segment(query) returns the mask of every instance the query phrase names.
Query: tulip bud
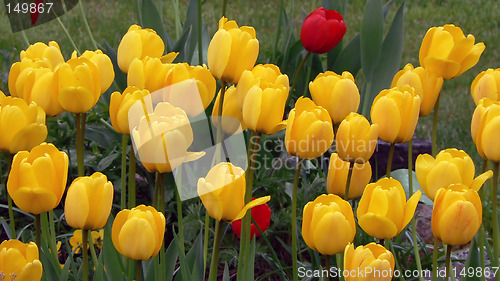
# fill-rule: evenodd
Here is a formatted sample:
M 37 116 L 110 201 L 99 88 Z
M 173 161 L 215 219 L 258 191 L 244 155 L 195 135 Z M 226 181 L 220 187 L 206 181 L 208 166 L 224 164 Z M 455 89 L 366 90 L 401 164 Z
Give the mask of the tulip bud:
M 104 227 L 110 214 L 113 200 L 113 186 L 111 182 L 107 180 L 105 175 L 99 172 L 96 172 L 89 177 L 79 177 L 75 179 L 68 189 L 65 204 L 65 217 L 68 224 L 73 228 L 85 230 L 96 230 Z
M 105 92 L 110 87 L 114 80 L 115 76 L 113 65 L 110 58 L 100 50 L 92 51 L 87 50 L 80 56 L 88 59 L 93 62 L 96 66 L 98 70 L 100 78 L 101 84 L 100 89 L 101 87 L 101 94 Z M 77 53 L 75 50 L 72 55 L 72 59 L 77 57 Z
M 371 118 L 373 123 L 379 125 L 379 138 L 388 143 L 402 143 L 407 142 L 412 139 L 418 120 L 420 108 L 421 100 L 419 96 L 415 95 L 412 87 L 405 85 L 406 86 L 382 90 L 374 99 L 371 110 Z
M 440 93 L 443 82 L 443 78 L 439 77 L 422 67 L 414 68 L 412 64 L 409 63 L 401 70 L 395 74 L 392 82 L 391 87 L 401 87 L 405 85 L 408 85 L 414 88 L 414 93 L 421 98 L 420 116 L 426 116 L 430 114 L 434 108 Z
M 346 31 L 346 27 L 341 14 L 334 10 L 328 10 L 320 7 L 307 16 L 302 25 L 301 32 L 301 40 L 302 44 L 307 51 L 320 54 L 328 52 L 336 46 L 342 39 Z
M 157 34 L 154 30 L 147 28 L 144 29 L 140 26 L 136 25 L 132 25 L 122 39 L 118 47 L 117 54 L 117 60 L 119 68 L 125 73 L 128 73 L 129 67 L 132 62 L 136 58 L 140 60 L 148 56 L 154 58 L 158 58 L 163 55 L 165 48 L 164 42 Z
M 495 101 L 500 101 L 500 68 L 494 69 L 490 68 L 478 74 L 475 78 L 471 85 L 471 94 L 473 98 L 476 105 L 478 105 L 479 101 L 483 98 L 488 98 Z
M 309 83 L 309 89 L 313 100 L 316 104 L 324 107 L 328 112 L 334 124 L 339 124 L 352 112 L 357 112 L 360 102 L 360 96 L 359 91 L 355 83 L 352 74 L 346 71 L 339 75 L 331 71 L 326 71 L 328 72 L 318 74 L 314 80 Z
M 405 192 L 400 182 L 392 178 L 382 178 L 376 182 L 367 185 L 359 202 L 359 205 L 357 210 L 358 224 L 368 235 L 380 239 L 391 239 L 401 232 L 411 220 L 414 214 L 417 204 L 421 197 L 421 193 L 419 190 L 411 196 L 407 203 Z
M 493 101 L 484 97 L 480 101 L 473 115 L 471 126 L 471 133 L 479 155 L 484 159 L 495 162 L 500 162 L 500 147 L 497 141 L 500 137 L 500 102 Z
M 31 151 L 20 151 L 14 156 L 7 183 L 8 192 L 17 206 L 25 212 L 36 214 L 47 212 L 57 207 L 64 193 L 67 181 L 68 165 L 68 157 L 66 153 L 58 150 L 53 144 L 43 143 L 33 148 Z
M 259 51 L 259 42 L 256 38 L 255 28 L 248 26 L 239 27 L 235 21 L 229 21 L 223 16 L 219 21 L 219 29 L 214 35 L 208 47 L 207 58 L 209 68 L 213 76 L 219 80 L 235 84 L 238 82 L 243 71 L 252 69 L 257 59 Z
M 130 135 L 129 120 L 129 110 L 131 106 L 135 103 L 139 101 L 146 96 L 150 94 L 148 90 L 140 90 L 137 88 L 132 86 L 128 86 L 122 94 L 115 92 L 111 95 L 109 108 L 109 112 L 112 126 L 118 133 Z
M 222 125 L 222 129 L 224 133 L 232 135 L 243 131 L 247 129 L 247 127 L 243 121 L 242 112 L 237 102 L 236 89 L 234 86 L 232 86 L 226 90 L 224 97 L 222 115 L 221 121 Z M 220 97 L 220 90 L 213 107 L 212 114 L 212 124 L 219 129 L 218 121 L 219 119 L 218 117 Z
M 245 173 L 244 170 L 230 163 L 222 162 L 211 168 L 206 177 L 198 179 L 198 193 L 209 215 L 216 220 L 232 221 L 240 219 L 245 215 L 248 210 L 256 206 L 261 205 L 270 200 L 270 196 L 261 197 L 254 200 L 245 205 L 244 201 L 246 189 Z
M 39 253 L 37 245 L 33 242 L 25 244 L 20 241 L 15 239 L 5 240 L 0 244 L 0 280 L 6 280 L 29 281 L 40 281 L 42 276 L 43 271 L 42 264 L 39 259 Z
M 326 195 L 324 194 L 319 196 L 313 201 L 307 203 L 303 210 L 302 235 L 307 245 L 313 250 L 325 255 L 333 255 L 342 252 L 348 244 L 352 242 L 356 233 L 356 226 L 352 209 L 349 203 L 336 195 L 330 194 Z M 336 239 L 331 239 L 334 233 Z
M 333 142 L 334 136 L 333 129 L 330 117 L 328 113 L 323 107 L 315 105 L 313 101 L 308 98 L 301 97 L 297 101 L 294 109 L 291 109 L 287 123 L 285 139 L 285 146 L 288 154 L 305 159 L 311 159 L 319 157 L 329 149 Z
M 165 228 L 165 218 L 163 214 L 150 206 L 140 205 L 130 210 L 126 209 L 119 212 L 115 218 L 112 227 L 112 241 L 117 251 L 125 257 L 136 260 L 147 260 L 157 255 L 163 244 Z
M 85 113 L 95 106 L 101 94 L 101 78 L 96 64 L 84 57 L 69 59 L 66 63 L 61 64 L 55 72 L 55 79 L 58 101 L 65 111 L 73 113 Z
M 421 66 L 438 76 L 447 80 L 457 77 L 475 65 L 476 65 L 486 46 L 482 42 L 475 44 L 475 37 L 469 34 L 466 38 L 461 28 L 452 24 L 448 24 L 444 26 L 430 28 L 425 35 L 420 48 L 419 57 Z
M 453 148 L 440 151 L 435 158 L 428 154 L 422 154 L 418 156 L 415 165 L 415 169 L 418 181 L 422 189 L 429 198 L 434 201 L 436 193 L 440 188 L 445 188 L 452 184 L 463 184 L 470 187 L 475 190 L 479 190 L 486 180 L 494 176 L 491 170 L 484 173 L 474 179 L 475 169 L 473 161 L 465 151 Z
M 0 100 L 0 131 L 2 132 L 0 135 L 0 151 L 14 154 L 22 150 L 30 150 L 44 141 L 47 136 L 47 128 L 45 124 L 45 113 L 42 108 L 33 103 L 28 104 L 25 100 L 19 98 L 7 97 L 0 91 L 0 95 L 2 98 Z
M 471 241 L 479 229 L 482 222 L 482 205 L 481 200 L 477 192 L 462 184 L 455 184 L 445 188 L 438 189 L 434 202 L 431 225 L 434 237 L 449 245 L 464 245 Z
M 333 153 L 330 158 L 327 180 L 327 192 L 331 194 L 335 194 L 344 198 L 350 163 L 344 161 L 338 157 L 337 153 Z M 353 165 L 353 169 L 349 191 L 349 199 L 357 198 L 361 196 L 366 186 L 370 181 L 372 174 L 371 166 L 369 162 L 362 164 L 356 163 Z
M 344 271 L 351 273 L 345 276 L 345 281 L 366 281 L 370 280 L 387 281 L 392 280 L 395 265 L 395 261 L 392 253 L 381 245 L 372 242 L 364 246 L 359 246 L 355 248 L 353 244 L 349 244 L 345 249 L 344 254 Z
M 369 161 L 375 150 L 377 145 L 378 135 L 378 124 L 373 124 L 371 125 L 365 117 L 359 114 L 352 112 L 341 123 L 338 129 L 336 139 L 336 149 L 339 156 L 343 161 L 354 162 L 362 164 Z
M 271 214 L 271 210 L 267 204 L 264 204 L 253 207 L 251 210 L 251 218 L 255 221 L 262 232 L 265 232 L 269 226 Z M 242 220 L 241 219 L 231 222 L 233 233 L 234 231 L 238 238 L 241 238 L 241 230 Z M 250 236 L 252 240 L 255 237 L 261 237 L 261 233 L 256 226 L 252 221 L 251 225 Z M 255 201 L 255 198 L 251 199 Z

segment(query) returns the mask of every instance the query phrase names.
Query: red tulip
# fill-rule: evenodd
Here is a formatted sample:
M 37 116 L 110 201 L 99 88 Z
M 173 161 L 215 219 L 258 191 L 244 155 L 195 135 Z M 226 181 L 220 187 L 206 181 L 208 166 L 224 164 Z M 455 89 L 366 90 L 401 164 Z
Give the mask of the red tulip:
M 251 211 L 251 215 L 263 233 L 267 229 L 270 223 L 271 210 L 267 204 L 263 204 L 252 208 Z M 242 220 L 241 219 L 232 222 L 232 228 L 236 235 L 241 239 L 241 228 Z M 261 236 L 261 234 L 252 221 L 251 226 L 251 238 Z M 254 200 L 254 198 L 251 199 Z
M 341 14 L 334 10 L 328 10 L 320 7 L 307 16 L 302 26 L 301 33 L 301 41 L 304 47 L 307 51 L 320 54 L 328 52 L 336 46 L 342 39 L 346 31 L 346 27 Z

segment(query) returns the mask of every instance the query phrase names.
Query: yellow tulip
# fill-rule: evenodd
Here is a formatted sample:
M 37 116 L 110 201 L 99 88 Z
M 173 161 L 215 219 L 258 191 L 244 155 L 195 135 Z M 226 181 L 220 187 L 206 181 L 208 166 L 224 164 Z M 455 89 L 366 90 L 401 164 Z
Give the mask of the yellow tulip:
M 94 63 L 97 67 L 99 73 L 101 84 L 100 89 L 101 87 L 101 93 L 103 93 L 110 87 L 114 80 L 115 76 L 113 65 L 110 58 L 100 50 L 92 51 L 87 50 L 80 56 L 88 59 Z M 72 55 L 72 58 L 77 58 L 77 53 L 75 50 Z
M 348 244 L 352 242 L 356 233 L 356 226 L 352 209 L 349 203 L 336 195 L 330 194 L 326 195 L 324 194 L 319 196 L 313 201 L 307 203 L 303 210 L 302 235 L 307 245 L 312 249 L 324 255 L 333 255 L 342 252 Z
M 130 64 L 127 76 L 127 86 L 134 86 L 140 89 L 147 89 L 152 93 L 165 87 L 165 79 L 169 71 L 173 66 L 172 62 L 176 57 L 178 53 L 174 53 L 172 52 L 161 58 L 146 57 L 142 59 L 134 59 Z
M 233 134 L 239 133 L 247 129 L 247 127 L 243 121 L 242 112 L 238 104 L 236 90 L 235 86 L 232 86 L 226 90 L 224 97 L 222 115 L 221 121 L 222 123 L 222 129 L 224 133 L 232 135 Z M 212 122 L 214 126 L 218 128 L 218 115 L 220 95 L 220 90 L 213 107 L 212 114 Z
M 173 64 L 168 71 L 165 80 L 165 86 L 167 87 L 164 91 L 164 101 L 168 102 L 177 107 L 179 107 L 186 111 L 187 115 L 192 117 L 198 115 L 204 111 L 212 101 L 215 96 L 216 90 L 216 81 L 208 70 L 205 65 L 201 66 L 191 66 L 186 63 Z
M 90 176 L 76 178 L 68 189 L 65 202 L 65 217 L 68 224 L 73 228 L 85 230 L 95 230 L 103 228 L 106 223 L 110 213 L 113 201 L 113 184 L 109 181 L 105 175 L 99 172 L 96 172 Z
M 128 73 L 129 67 L 134 59 L 142 59 L 148 56 L 154 58 L 158 58 L 162 56 L 165 50 L 165 46 L 163 41 L 159 35 L 154 30 L 147 28 L 144 29 L 140 26 L 136 25 L 132 25 L 122 39 L 118 47 L 117 54 L 117 62 L 119 67 L 124 73 Z
M 66 63 L 61 64 L 55 72 L 55 79 L 58 101 L 65 111 L 73 113 L 85 113 L 91 109 L 97 102 L 101 93 L 101 80 L 98 68 L 95 63 L 84 57 L 69 59 Z
M 19 98 L 7 97 L 0 91 L 0 151 L 14 154 L 22 150 L 29 150 L 43 142 L 47 136 L 47 128 L 45 124 L 45 113 L 42 108 L 33 103 L 28 104 L 25 100 Z
M 428 30 L 422 42 L 419 54 L 420 65 L 436 75 L 445 79 L 451 79 L 460 75 L 475 65 L 478 61 L 486 46 L 482 42 L 475 44 L 475 37 L 469 34 L 466 38 L 461 28 L 452 24 L 448 24 L 443 26 L 433 27 Z
M 255 66 L 252 70 L 244 70 L 240 78 L 236 87 L 236 92 L 238 104 L 240 108 L 244 108 L 243 107 L 244 100 L 247 94 L 252 88 L 252 87 L 257 86 L 263 90 L 270 88 L 284 88 L 287 95 L 289 90 L 289 80 L 287 74 L 282 74 L 278 66 L 271 64 L 260 64 Z
M 380 239 L 390 239 L 394 237 L 402 231 L 412 218 L 421 195 L 419 190 L 411 196 L 407 203 L 405 192 L 400 182 L 392 178 L 382 178 L 376 182 L 367 185 L 360 200 L 357 211 L 358 223 L 363 230 L 370 236 Z
M 379 138 L 388 143 L 402 143 L 407 142 L 412 139 L 418 120 L 420 108 L 421 100 L 419 96 L 415 95 L 412 87 L 405 85 L 406 86 L 382 90 L 374 99 L 371 110 L 371 118 L 373 123 L 379 125 Z
M 344 271 L 349 272 L 349 274 L 345 276 L 345 281 L 366 281 L 370 280 L 385 281 L 390 281 L 392 278 L 395 266 L 395 262 L 393 254 L 383 246 L 373 242 L 363 246 L 359 246 L 355 248 L 353 244 L 349 244 L 345 249 L 344 254 Z
M 494 69 L 490 68 L 478 74 L 473 81 L 471 85 L 471 94 L 476 105 L 478 105 L 479 101 L 483 98 L 487 98 L 491 99 L 495 101 L 500 101 L 500 68 Z
M 75 254 L 78 254 L 82 246 L 82 229 L 78 229 L 73 232 L 73 234 L 69 240 L 69 244 L 71 245 L 72 249 L 72 251 L 75 251 Z M 100 249 L 102 249 L 102 245 L 104 237 L 104 230 L 102 229 L 99 231 L 91 231 L 90 233 L 90 237 L 91 235 L 93 245 L 95 245 Z M 89 248 L 89 244 L 87 242 L 87 248 Z M 59 240 L 58 245 L 60 242 Z
M 270 196 L 261 197 L 254 200 L 245 205 L 244 199 L 246 190 L 245 171 L 239 167 L 235 166 L 228 162 L 222 162 L 211 168 L 206 177 L 198 179 L 198 193 L 209 215 L 213 218 L 219 221 L 223 220 L 229 222 L 240 219 L 245 215 L 248 210 L 256 206 L 264 204 L 270 200 Z
M 39 259 L 39 254 L 37 245 L 33 242 L 25 244 L 18 240 L 12 239 L 10 240 L 4 240 L 0 245 L 0 280 L 4 280 L 29 281 L 40 281 L 43 273 L 42 264 Z
M 259 42 L 256 38 L 255 28 L 248 26 L 239 27 L 235 21 L 229 21 L 223 16 L 219 21 L 219 29 L 214 35 L 208 47 L 207 58 L 209 68 L 213 76 L 219 80 L 235 84 L 238 82 L 243 71 L 252 69 L 257 59 L 259 51 Z
M 432 214 L 432 219 L 431 224 L 434 237 L 449 245 L 464 245 L 471 241 L 477 232 L 482 222 L 482 205 L 481 200 L 477 192 L 462 184 L 455 184 L 437 191 Z
M 422 67 L 414 68 L 412 64 L 408 63 L 404 68 L 395 74 L 392 82 L 391 87 L 401 87 L 405 85 L 408 85 L 414 88 L 414 93 L 421 98 L 420 116 L 428 116 L 433 110 L 440 93 L 443 83 L 443 78 L 434 74 Z
M 378 135 L 378 125 L 374 124 L 370 125 L 369 121 L 363 116 L 352 111 L 341 123 L 338 129 L 336 139 L 336 149 L 339 156 L 343 161 L 354 162 L 362 164 L 369 161 L 375 150 L 377 145 Z
M 129 120 L 129 110 L 131 106 L 137 102 L 141 101 L 141 99 L 150 94 L 148 90 L 140 90 L 137 88 L 132 86 L 128 86 L 122 94 L 115 92 L 111 95 L 109 108 L 109 112 L 112 126 L 118 133 L 130 135 Z
M 335 194 L 344 198 L 349 168 L 349 163 L 342 160 L 335 152 L 330 157 L 327 179 L 327 192 L 331 194 Z M 363 164 L 355 163 L 353 166 L 353 171 L 350 184 L 349 193 L 349 199 L 353 199 L 361 196 L 366 186 L 370 181 L 372 174 L 371 164 L 367 162 Z
M 465 151 L 453 148 L 443 150 L 437 154 L 436 158 L 434 158 L 428 154 L 422 154 L 418 156 L 415 165 L 415 169 L 418 181 L 426 195 L 432 200 L 434 200 L 436 192 L 441 188 L 445 188 L 452 184 L 464 184 L 477 191 L 483 185 L 485 181 L 493 176 L 493 174 L 491 170 L 484 173 L 474 179 L 475 171 L 474 163 L 468 154 Z
M 22 50 L 20 54 L 21 61 L 28 59 L 35 61 L 43 61 L 44 66 L 53 70 L 60 64 L 64 63 L 64 58 L 61 52 L 58 44 L 54 41 L 50 41 L 48 45 L 42 42 L 38 42 L 29 46 L 26 50 Z
M 163 244 L 165 228 L 165 218 L 163 214 L 150 206 L 140 205 L 130 210 L 126 209 L 119 212 L 115 218 L 112 227 L 112 241 L 117 251 L 125 257 L 136 260 L 147 260 L 157 255 Z
M 500 136 L 500 101 L 493 101 L 487 98 L 480 99 L 480 101 L 473 115 L 471 126 L 471 134 L 479 155 L 483 158 L 495 162 L 500 162 L 500 147 L 497 141 Z
M 66 186 L 69 160 L 66 153 L 58 150 L 53 144 L 43 143 L 33 148 L 31 151 L 20 151 L 14 156 L 7 183 L 7 189 L 15 204 L 23 211 L 34 214 L 38 214 L 52 210 L 58 205 L 63 195 Z
M 328 113 L 323 107 L 315 105 L 313 101 L 308 98 L 301 97 L 297 101 L 294 109 L 291 110 L 286 128 L 285 143 L 286 150 L 290 155 L 299 157 L 305 159 L 311 159 L 319 157 L 329 149 L 333 142 L 334 136 L 333 129 L 330 117 Z
M 193 132 L 188 118 L 185 111 L 166 102 L 159 102 L 152 113 L 139 117 L 132 118 L 140 118 L 138 126 L 132 128 L 131 135 L 139 159 L 147 170 L 151 172 L 157 171 L 161 173 L 170 172 L 185 162 L 193 161 L 203 156 L 205 152 L 188 152 L 187 150 L 193 142 Z
M 350 72 L 344 71 L 341 76 L 331 71 L 325 71 L 327 72 L 318 74 L 314 80 L 309 83 L 309 89 L 313 100 L 316 104 L 324 107 L 328 112 L 334 124 L 339 124 L 352 112 L 357 112 L 360 102 L 360 96 L 358 88 L 355 83 L 353 75 Z

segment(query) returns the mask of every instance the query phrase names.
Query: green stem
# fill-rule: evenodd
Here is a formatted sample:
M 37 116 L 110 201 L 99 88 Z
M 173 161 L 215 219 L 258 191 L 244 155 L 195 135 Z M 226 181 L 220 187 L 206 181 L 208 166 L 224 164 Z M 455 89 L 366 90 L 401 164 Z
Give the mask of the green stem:
M 390 178 L 392 163 L 395 147 L 395 143 L 391 143 L 389 152 L 387 165 L 386 174 L 387 178 Z
M 288 105 L 290 99 L 293 94 L 293 92 L 295 88 L 299 76 L 305 63 L 309 57 L 311 53 L 309 52 L 307 52 L 300 64 L 296 72 L 293 80 L 292 83 L 287 100 L 285 104 Z
M 451 260 L 451 256 L 452 246 L 450 245 L 446 245 L 446 259 L 445 263 L 446 269 L 446 278 L 449 280 L 452 274 Z
M 137 276 L 136 280 L 139 281 L 143 280 L 142 279 L 142 274 L 141 276 L 142 268 L 142 262 L 141 260 L 137 260 Z
M 423 272 L 422 269 L 419 247 L 417 240 L 416 225 L 416 221 L 415 216 L 413 216 L 411 222 L 412 236 L 414 252 L 417 269 L 419 272 Z M 413 193 L 413 148 L 412 150 L 413 143 L 413 138 L 409 140 L 408 157 L 408 163 L 409 193 L 410 197 Z M 420 281 L 424 281 L 423 276 L 419 274 L 419 279 Z
M 63 31 L 66 35 L 68 38 L 74 49 L 75 50 L 76 50 L 78 54 L 82 54 L 81 53 L 78 48 L 71 36 L 63 22 L 61 21 L 60 17 L 56 15 L 55 17 L 57 22 L 58 22 L 61 27 Z
M 399 262 L 396 256 L 397 256 L 392 242 L 391 239 L 385 239 L 385 243 L 388 247 L 389 245 L 390 250 L 392 253 L 394 257 L 396 270 L 399 270 L 397 271 L 402 272 Z M 401 281 L 405 281 L 405 280 L 400 274 L 399 278 Z
M 336 258 L 337 268 L 339 268 L 343 273 L 343 253 L 341 252 L 336 254 Z M 344 275 L 342 274 L 340 274 L 339 280 L 342 281 L 344 281 Z
M 11 239 L 16 239 L 15 219 L 14 217 L 12 199 L 8 191 L 7 184 L 8 180 L 8 175 L 5 184 L 5 189 L 7 197 L 8 204 L 9 222 L 11 234 Z M 9 175 L 13 160 L 14 156 L 14 154 L 9 154 L 8 164 L 7 171 L 7 176 L 8 174 Z
M 174 188 L 175 190 L 175 195 L 177 203 L 177 212 L 178 224 L 179 240 L 181 245 L 181 249 L 184 253 L 184 241 L 183 228 L 184 230 L 183 223 L 182 203 L 180 196 L 178 188 Z
M 153 197 L 153 207 L 157 209 L 158 210 L 160 210 L 160 206 L 159 201 L 160 203 L 159 194 L 159 188 L 160 182 L 159 177 L 160 173 L 159 172 L 155 172 L 155 183 Z
M 481 268 L 485 268 L 486 263 L 485 262 L 485 248 L 484 250 L 485 244 L 485 237 L 484 224 L 481 224 L 480 226 L 478 238 L 478 242 L 480 250 L 480 262 Z M 479 194 L 481 199 L 481 203 L 484 207 L 484 204 L 483 200 L 485 195 L 485 191 L 484 187 L 479 190 Z M 482 168 L 482 173 L 484 173 L 485 172 L 487 168 L 488 160 L 484 159 L 483 161 Z M 482 281 L 486 281 L 486 276 L 482 273 L 481 278 Z
M 22 30 L 21 33 L 22 37 L 26 44 L 26 48 L 28 48 L 30 45 L 30 43 L 25 32 L 25 30 Z
M 438 115 L 439 103 L 440 99 L 440 95 L 439 95 L 434 108 L 433 120 L 432 137 L 432 153 L 433 157 L 436 157 L 437 153 L 437 129 Z
M 325 255 L 325 271 L 326 269 L 329 273 L 330 267 L 330 258 L 332 258 L 328 255 Z M 327 274 L 325 279 L 326 281 L 330 281 L 329 274 Z
M 134 1 L 136 2 L 137 19 L 140 26 L 143 26 L 141 10 L 140 3 L 141 1 L 139 0 Z
M 222 224 L 221 222 L 216 220 L 214 244 L 210 269 L 209 277 L 208 281 L 215 281 L 217 280 L 218 270 L 218 261 L 219 257 L 220 245 L 222 234 Z
M 297 249 L 297 221 L 296 223 L 297 216 L 296 211 L 297 213 L 297 196 L 298 188 L 300 177 L 300 173 L 302 166 L 302 159 L 300 159 L 298 163 L 294 179 L 294 183 L 292 199 L 292 249 L 293 271 L 293 280 L 298 281 L 298 272 Z
M 92 235 L 88 235 L 89 236 L 88 239 L 89 247 L 91 255 L 92 260 L 94 264 L 94 268 L 96 268 L 98 264 L 98 260 L 95 249 L 93 242 L 93 240 Z M 89 231 L 90 233 L 91 234 L 91 231 Z
M 92 33 L 87 20 L 85 14 L 82 3 L 84 1 L 79 1 L 79 3 L 78 3 L 82 18 L 83 18 L 84 25 L 91 39 L 93 46 L 97 51 L 98 47 Z
M 126 187 L 127 167 L 127 162 L 126 155 L 128 143 L 128 135 L 124 134 L 123 133 L 122 140 L 122 148 L 121 169 L 121 195 L 120 193 L 121 199 L 120 203 L 121 202 L 120 206 L 122 210 L 127 208 L 126 207 Z
M 136 182 L 135 178 L 136 172 L 136 157 L 135 152 L 133 148 L 131 148 L 129 158 L 129 162 L 128 183 L 128 190 L 129 192 L 128 197 L 129 203 L 129 208 L 132 208 L 136 206 Z
M 35 217 L 35 240 L 38 247 L 38 250 L 40 254 L 41 252 L 41 218 L 40 214 L 36 214 Z
M 282 16 L 283 18 L 283 12 L 282 14 L 283 8 L 284 0 L 280 0 L 279 16 L 278 21 L 277 29 L 275 39 L 272 57 L 272 61 L 275 61 L 276 57 L 276 53 L 278 49 L 279 37 L 280 39 L 281 34 L 282 20 L 283 22 Z
M 498 260 L 500 257 L 500 231 L 498 221 L 498 213 L 497 192 L 498 184 L 499 170 L 500 162 L 495 162 L 493 169 L 493 185 L 491 191 L 492 208 L 493 214 L 492 213 L 493 227 L 494 250 L 494 257 Z
M 207 272 L 206 271 L 208 256 L 208 243 L 210 227 L 209 225 L 210 223 L 210 217 L 207 211 L 205 215 L 204 232 L 203 252 L 203 273 Z
M 83 266 L 83 279 L 84 281 L 88 281 L 88 249 L 87 249 L 89 234 L 88 236 L 89 232 L 88 230 L 82 230 L 82 240 Z
M 85 171 L 84 170 L 84 135 L 85 125 L 86 113 L 76 113 L 76 146 L 77 158 L 78 176 L 80 177 L 84 176 Z
M 49 244 L 50 249 L 56 260 L 58 260 L 58 256 L 56 242 L 56 233 L 55 229 L 54 212 L 55 211 L 51 210 L 48 213 L 49 218 L 50 238 L 50 246 Z
M 346 202 L 349 198 L 349 192 L 353 170 L 354 162 L 349 162 L 349 169 L 346 184 L 344 198 L 344 199 Z
M 222 84 L 220 92 L 219 101 L 218 114 L 217 118 L 216 147 L 216 153 L 215 157 L 216 161 L 215 165 L 216 164 L 220 163 L 222 160 L 221 152 L 223 137 L 222 120 L 223 106 L 226 89 L 227 83 L 228 82 L 222 81 Z
M 433 252 L 433 263 L 432 274 L 433 272 L 432 280 L 435 281 L 437 280 L 437 271 L 439 270 L 438 265 L 437 258 L 439 250 L 438 248 L 439 244 L 438 238 L 437 240 L 435 237 Z
M 200 0 L 198 0 L 198 4 L 197 2 L 198 8 L 198 55 L 199 65 L 203 65 L 203 55 L 202 36 L 202 1 Z
M 227 0 L 225 0 L 223 1 L 222 12 L 222 16 L 224 16 L 225 18 L 226 14 Z

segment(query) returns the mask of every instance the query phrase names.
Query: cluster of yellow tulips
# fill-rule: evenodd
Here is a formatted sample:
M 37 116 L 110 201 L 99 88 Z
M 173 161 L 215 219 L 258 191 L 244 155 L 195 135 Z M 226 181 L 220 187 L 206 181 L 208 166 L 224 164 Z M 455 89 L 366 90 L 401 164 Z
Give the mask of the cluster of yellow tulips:
M 254 28 L 222 17 L 208 48 L 207 65 L 192 66 L 186 63 L 174 63 L 177 53 L 165 53 L 165 43 L 154 30 L 132 25 L 123 37 L 117 50 L 117 62 L 120 70 L 127 75 L 127 88 L 111 94 L 108 114 L 113 128 L 123 136 L 124 146 L 122 162 L 121 209 L 114 218 L 111 236 L 114 247 L 121 255 L 140 262 L 153 258 L 164 248 L 165 225 L 163 176 L 186 163 L 207 157 L 207 153 L 190 151 L 194 138 L 191 119 L 201 114 L 214 102 L 210 120 L 217 129 L 217 146 L 221 145 L 223 134 L 232 135 L 248 129 L 252 134 L 247 169 L 226 161 L 214 161 L 205 176 L 197 179 L 197 192 L 209 216 L 216 220 L 214 246 L 209 281 L 216 280 L 223 223 L 242 219 L 239 269 L 249 262 L 251 209 L 272 200 L 269 195 L 252 200 L 254 170 L 261 136 L 274 134 L 285 128 L 284 146 L 289 155 L 298 159 L 292 200 L 292 239 L 293 279 L 298 279 L 297 246 L 297 190 L 303 161 L 318 158 L 331 149 L 325 192 L 304 206 L 302 216 L 302 238 L 309 248 L 327 256 L 338 255 L 337 265 L 348 271 L 369 268 L 393 272 L 398 262 L 390 251 L 391 239 L 401 233 L 412 220 L 422 193 L 418 191 L 407 194 L 399 181 L 391 177 L 391 162 L 395 144 L 411 142 L 419 117 L 436 112 L 443 81 L 459 76 L 477 63 L 485 47 L 471 35 L 465 36 L 459 27 L 448 25 L 430 28 L 421 44 L 419 68 L 408 64 L 395 75 L 390 88 L 382 90 L 372 102 L 370 120 L 357 113 L 361 95 L 351 73 L 326 71 L 309 83 L 311 98 L 299 96 L 290 112 L 285 112 L 291 88 L 289 78 L 274 64 L 255 64 L 259 54 L 259 42 Z M 86 176 L 83 161 L 83 136 L 86 113 L 96 105 L 101 95 L 109 89 L 116 77 L 111 59 L 100 50 L 86 51 L 80 55 L 75 51 L 66 62 L 57 43 L 51 40 L 48 45 L 39 42 L 20 52 L 20 61 L 12 65 L 9 77 L 9 98 L 0 91 L 0 151 L 11 155 L 7 185 L 8 193 L 17 207 L 36 216 L 36 242 L 23 243 L 14 239 L 0 243 L 0 280 L 9 277 L 13 280 L 41 280 L 43 270 L 40 260 L 40 215 L 56 208 L 65 194 L 64 215 L 68 225 L 82 231 L 83 279 L 88 280 L 87 268 L 89 232 L 103 229 L 111 213 L 114 195 L 113 185 L 103 173 L 96 172 Z M 432 231 L 436 239 L 450 246 L 468 244 L 482 225 L 482 203 L 477 191 L 492 176 L 494 259 L 500 257 L 500 235 L 496 208 L 500 147 L 497 142 L 500 137 L 500 69 L 488 69 L 477 76 L 470 87 L 476 107 L 471 124 L 472 137 L 481 158 L 495 163 L 493 171 L 486 171 L 475 178 L 475 168 L 471 157 L 461 150 L 449 148 L 437 153 L 420 155 L 416 161 L 416 175 L 422 189 L 433 202 Z M 47 131 L 46 118 L 57 116 L 64 111 L 76 114 L 79 175 L 67 188 L 69 162 L 67 154 L 46 141 Z M 135 191 L 127 193 L 125 187 L 127 137 L 132 139 L 128 175 L 135 178 L 135 153 L 145 169 L 158 175 L 159 186 L 151 206 L 135 205 Z M 378 138 L 391 144 L 387 176 L 372 183 L 372 167 L 369 161 L 376 149 Z M 358 226 L 367 234 L 380 242 L 354 246 Z M 392 274 L 384 278 L 366 279 L 345 276 L 347 280 L 391 280 Z M 182 211 L 178 226 L 182 240 Z M 217 78 L 222 86 L 216 98 Z M 161 92 L 161 102 L 152 95 Z M 357 208 L 349 202 L 358 198 Z

